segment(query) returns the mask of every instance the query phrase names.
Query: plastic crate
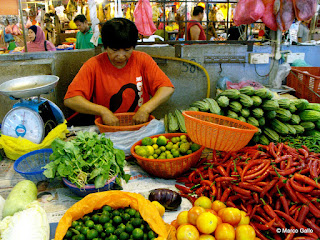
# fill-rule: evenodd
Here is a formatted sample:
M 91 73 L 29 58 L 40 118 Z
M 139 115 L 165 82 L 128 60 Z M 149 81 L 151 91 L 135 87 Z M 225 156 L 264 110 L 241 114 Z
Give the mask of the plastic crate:
M 295 93 L 296 97 L 305 99 L 309 101 L 310 102 L 316 103 L 320 103 L 320 67 L 292 67 L 291 71 L 287 77 L 287 86 L 294 88 L 296 92 Z

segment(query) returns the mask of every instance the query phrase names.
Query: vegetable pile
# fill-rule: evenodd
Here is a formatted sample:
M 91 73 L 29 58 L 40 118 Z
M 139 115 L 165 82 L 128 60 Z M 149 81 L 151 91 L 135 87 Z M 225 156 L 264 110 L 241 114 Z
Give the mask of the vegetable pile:
M 259 128 L 253 139 L 253 142 L 267 145 L 271 142 L 279 142 L 281 136 L 285 136 L 289 135 L 296 136 L 300 135 L 320 137 L 320 104 L 314 103 L 310 103 L 304 99 L 291 100 L 289 99 L 274 99 L 273 93 L 266 88 L 263 88 L 255 90 L 253 87 L 249 86 L 239 90 L 235 89 L 228 89 L 221 92 L 216 99 L 208 98 L 194 102 L 185 110 L 208 112 L 233 118 L 253 125 Z M 185 132 L 184 119 L 181 120 L 178 109 L 173 113 L 169 113 L 165 118 L 168 132 Z
M 96 188 L 100 188 L 104 186 L 108 180 L 114 176 L 117 176 L 116 181 L 117 185 L 121 185 L 120 179 L 122 178 L 127 182 L 131 176 L 125 174 L 123 168 L 125 164 L 125 155 L 123 151 L 114 148 L 111 140 L 94 132 L 78 132 L 77 137 L 67 142 L 57 138 L 53 141 L 52 145 L 53 152 L 50 156 L 50 162 L 45 167 L 44 175 L 49 178 L 62 177 L 66 177 L 71 182 L 75 184 L 80 188 L 83 188 L 86 184 L 94 183 Z
M 108 205 L 104 205 L 101 209 L 96 210 L 89 214 L 85 215 L 81 218 L 73 221 L 66 234 L 64 239 L 75 239 L 79 240 L 90 239 L 97 239 L 122 240 L 133 239 L 137 240 L 139 239 L 150 240 L 154 240 L 158 235 L 152 230 L 147 222 L 143 220 L 139 212 L 132 208 L 122 208 L 114 209 Z
M 318 183 L 320 171 L 320 154 L 311 152 L 305 146 L 297 150 L 283 143 L 275 145 L 272 141 L 268 146 L 262 145 L 257 145 L 244 148 L 236 152 L 214 152 L 213 159 L 203 159 L 199 164 L 197 169 L 188 173 L 186 177 L 180 177 L 177 181 L 185 183 L 186 186 L 175 185 L 180 191 L 180 195 L 194 202 L 198 196 L 202 195 L 222 201 L 229 207 L 237 207 L 247 212 L 251 219 L 250 225 L 255 228 L 258 237 L 263 240 L 267 240 L 267 236 L 271 236 L 275 239 L 292 239 L 293 235 L 304 237 L 298 239 L 318 239 L 320 236 L 320 204 L 319 200 L 320 194 L 320 184 Z M 298 229 L 298 232 L 293 231 L 285 232 L 277 232 L 277 228 L 284 229 Z M 275 219 L 275 222 L 270 226 L 265 225 L 269 222 Z

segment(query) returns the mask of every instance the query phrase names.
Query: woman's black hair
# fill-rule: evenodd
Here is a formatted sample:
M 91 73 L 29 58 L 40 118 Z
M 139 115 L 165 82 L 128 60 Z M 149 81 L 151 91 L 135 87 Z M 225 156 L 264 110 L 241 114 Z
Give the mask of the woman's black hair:
M 127 19 L 123 18 L 114 18 L 104 23 L 101 32 L 102 43 L 103 43 L 105 50 L 108 46 L 109 48 L 118 49 L 131 48 L 131 47 L 135 48 L 138 38 L 138 31 L 136 25 L 131 21 Z

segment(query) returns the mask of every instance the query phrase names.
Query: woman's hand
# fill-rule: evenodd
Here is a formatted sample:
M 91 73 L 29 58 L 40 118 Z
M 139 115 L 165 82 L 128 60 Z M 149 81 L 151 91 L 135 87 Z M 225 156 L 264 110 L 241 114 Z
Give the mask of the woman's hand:
M 105 112 L 101 115 L 101 116 L 103 124 L 111 126 L 119 126 L 120 124 L 119 120 L 111 111 L 107 111 Z
M 146 122 L 148 122 L 149 118 L 149 113 L 146 111 L 141 107 L 136 113 L 133 117 L 133 124 L 138 125 L 138 124 L 142 124 Z

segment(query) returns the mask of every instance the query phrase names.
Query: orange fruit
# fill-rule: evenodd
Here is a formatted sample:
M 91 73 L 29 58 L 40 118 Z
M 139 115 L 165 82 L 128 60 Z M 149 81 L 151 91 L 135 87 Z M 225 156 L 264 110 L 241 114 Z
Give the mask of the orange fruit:
M 205 196 L 200 196 L 199 198 L 195 200 L 194 205 L 194 206 L 198 206 L 202 207 L 206 209 L 211 209 L 212 203 L 212 201 L 210 200 L 211 199 Z
M 191 208 L 188 212 L 188 222 L 194 225 L 196 225 L 196 223 L 197 219 L 200 214 L 205 212 L 205 209 L 203 207 L 195 206 Z
M 241 214 L 239 209 L 237 208 L 232 207 L 228 207 L 224 209 L 220 216 L 222 220 L 222 222 L 231 224 L 233 226 L 237 226 L 241 219 Z
M 179 226 L 183 224 L 189 223 L 188 220 L 188 211 L 183 211 L 179 213 L 176 220 L 177 220 L 178 227 Z
M 209 212 L 204 212 L 199 215 L 196 222 L 196 225 L 199 231 L 204 234 L 210 234 L 214 232 L 217 226 L 218 220 L 217 216 Z
M 214 235 L 216 239 L 217 240 L 235 240 L 235 231 L 233 226 L 228 223 L 222 223 L 218 225 L 215 231 Z
M 199 232 L 196 227 L 190 224 L 184 224 L 180 226 L 179 226 L 177 230 L 177 235 L 176 233 L 177 240 L 198 240 L 200 235 Z
M 253 227 L 249 225 L 241 225 L 237 227 L 235 233 L 236 240 L 255 240 L 256 236 L 256 235 L 255 231 Z
M 227 207 L 226 206 L 223 202 L 222 202 L 218 200 L 215 200 L 212 204 L 211 209 L 212 209 L 218 213 L 219 210 Z
M 241 218 L 240 223 L 239 221 L 238 226 L 241 225 L 248 225 L 250 222 L 250 218 L 245 211 L 241 210 L 240 209 Z

